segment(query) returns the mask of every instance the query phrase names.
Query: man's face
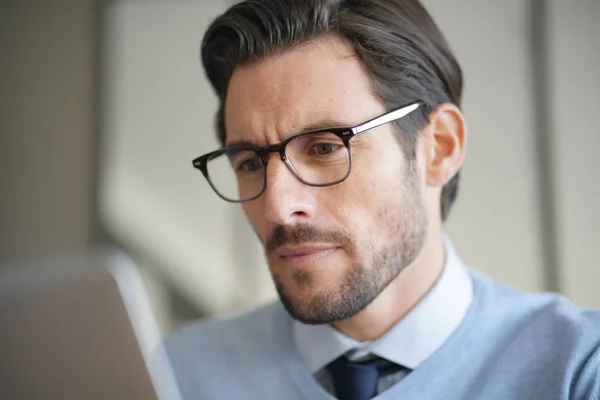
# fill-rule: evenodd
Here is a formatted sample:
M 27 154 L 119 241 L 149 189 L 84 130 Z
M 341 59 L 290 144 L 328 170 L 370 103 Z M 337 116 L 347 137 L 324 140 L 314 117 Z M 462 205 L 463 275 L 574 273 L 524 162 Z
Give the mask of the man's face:
M 262 197 L 242 205 L 245 213 L 264 246 L 271 273 L 282 301 L 292 316 L 305 323 L 327 323 L 351 317 L 368 305 L 420 252 L 426 233 L 427 219 L 422 194 L 424 187 L 419 160 L 406 160 L 392 124 L 387 124 L 361 134 L 351 140 L 352 168 L 350 175 L 344 182 L 330 187 L 310 187 L 296 179 L 276 154 L 270 154 L 267 170 L 267 187 Z M 263 61 L 236 68 L 231 80 L 227 98 L 225 119 L 228 142 L 247 141 L 259 146 L 276 144 L 315 125 L 354 126 L 386 112 L 384 105 L 373 93 L 370 78 L 349 44 L 338 37 L 328 37 L 302 46 L 292 51 L 270 57 Z

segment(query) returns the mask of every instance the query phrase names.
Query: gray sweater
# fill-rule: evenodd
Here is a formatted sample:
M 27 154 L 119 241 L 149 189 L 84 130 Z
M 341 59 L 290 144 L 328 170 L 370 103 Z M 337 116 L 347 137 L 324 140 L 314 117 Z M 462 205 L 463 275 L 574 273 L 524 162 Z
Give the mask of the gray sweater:
M 432 356 L 398 383 L 374 399 L 428 400 L 439 399 L 577 399 L 600 400 L 600 311 L 577 308 L 562 297 L 554 294 L 526 294 L 496 282 L 476 271 L 470 271 L 474 289 L 473 301 L 461 325 Z M 293 322 L 280 303 L 276 302 L 250 313 L 232 318 L 207 320 L 187 325 L 175 331 L 167 338 L 166 345 L 184 400 L 212 399 L 301 400 L 333 399 L 318 383 L 303 364 L 293 343 L 291 329 Z

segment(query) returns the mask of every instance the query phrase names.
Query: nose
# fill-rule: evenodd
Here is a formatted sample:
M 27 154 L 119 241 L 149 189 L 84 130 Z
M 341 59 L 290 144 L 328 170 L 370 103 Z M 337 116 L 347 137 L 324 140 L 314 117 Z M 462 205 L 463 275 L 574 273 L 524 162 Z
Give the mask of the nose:
M 293 225 L 301 222 L 305 222 L 313 216 L 315 211 L 315 200 L 312 194 L 314 188 L 308 186 L 299 181 L 288 168 L 278 155 L 272 154 L 267 166 L 266 174 L 267 176 L 267 182 L 264 194 L 264 211 L 266 219 L 270 222 L 279 225 Z

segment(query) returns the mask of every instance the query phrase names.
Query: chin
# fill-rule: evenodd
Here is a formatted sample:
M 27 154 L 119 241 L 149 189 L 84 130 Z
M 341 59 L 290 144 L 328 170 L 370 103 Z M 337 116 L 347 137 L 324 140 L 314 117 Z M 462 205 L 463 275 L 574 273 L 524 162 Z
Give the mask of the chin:
M 350 288 L 346 285 L 342 284 L 329 288 L 318 290 L 315 288 L 309 288 L 290 290 L 287 287 L 276 282 L 276 287 L 281 301 L 287 311 L 293 319 L 306 324 L 326 324 L 347 319 L 355 315 L 363 309 L 373 300 L 376 295 L 375 291 L 369 291 L 365 292 L 355 287 Z

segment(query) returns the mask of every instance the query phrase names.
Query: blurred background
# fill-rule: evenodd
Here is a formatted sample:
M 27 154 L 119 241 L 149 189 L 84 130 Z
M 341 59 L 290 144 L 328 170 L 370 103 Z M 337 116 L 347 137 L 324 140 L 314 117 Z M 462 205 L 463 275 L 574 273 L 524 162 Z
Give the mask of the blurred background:
M 216 98 L 209 87 L 199 61 L 200 41 L 209 22 L 234 2 L 227 0 L 128 1 L 74 0 L 0 0 L 0 268 L 13 268 L 21 263 L 86 251 L 107 243 L 123 249 L 142 269 L 161 328 L 165 333 L 185 320 L 242 311 L 276 297 L 259 245 L 238 206 L 221 201 L 192 167 L 191 159 L 217 147 L 213 126 Z M 449 41 L 463 67 L 466 82 L 463 108 L 470 128 L 469 147 L 458 198 L 447 224 L 447 233 L 468 265 L 527 291 L 559 291 L 581 306 L 600 307 L 600 242 L 600 210 L 596 200 L 600 196 L 598 115 L 600 108 L 600 0 L 506 0 L 501 2 L 474 0 L 427 0 L 423 1 Z

